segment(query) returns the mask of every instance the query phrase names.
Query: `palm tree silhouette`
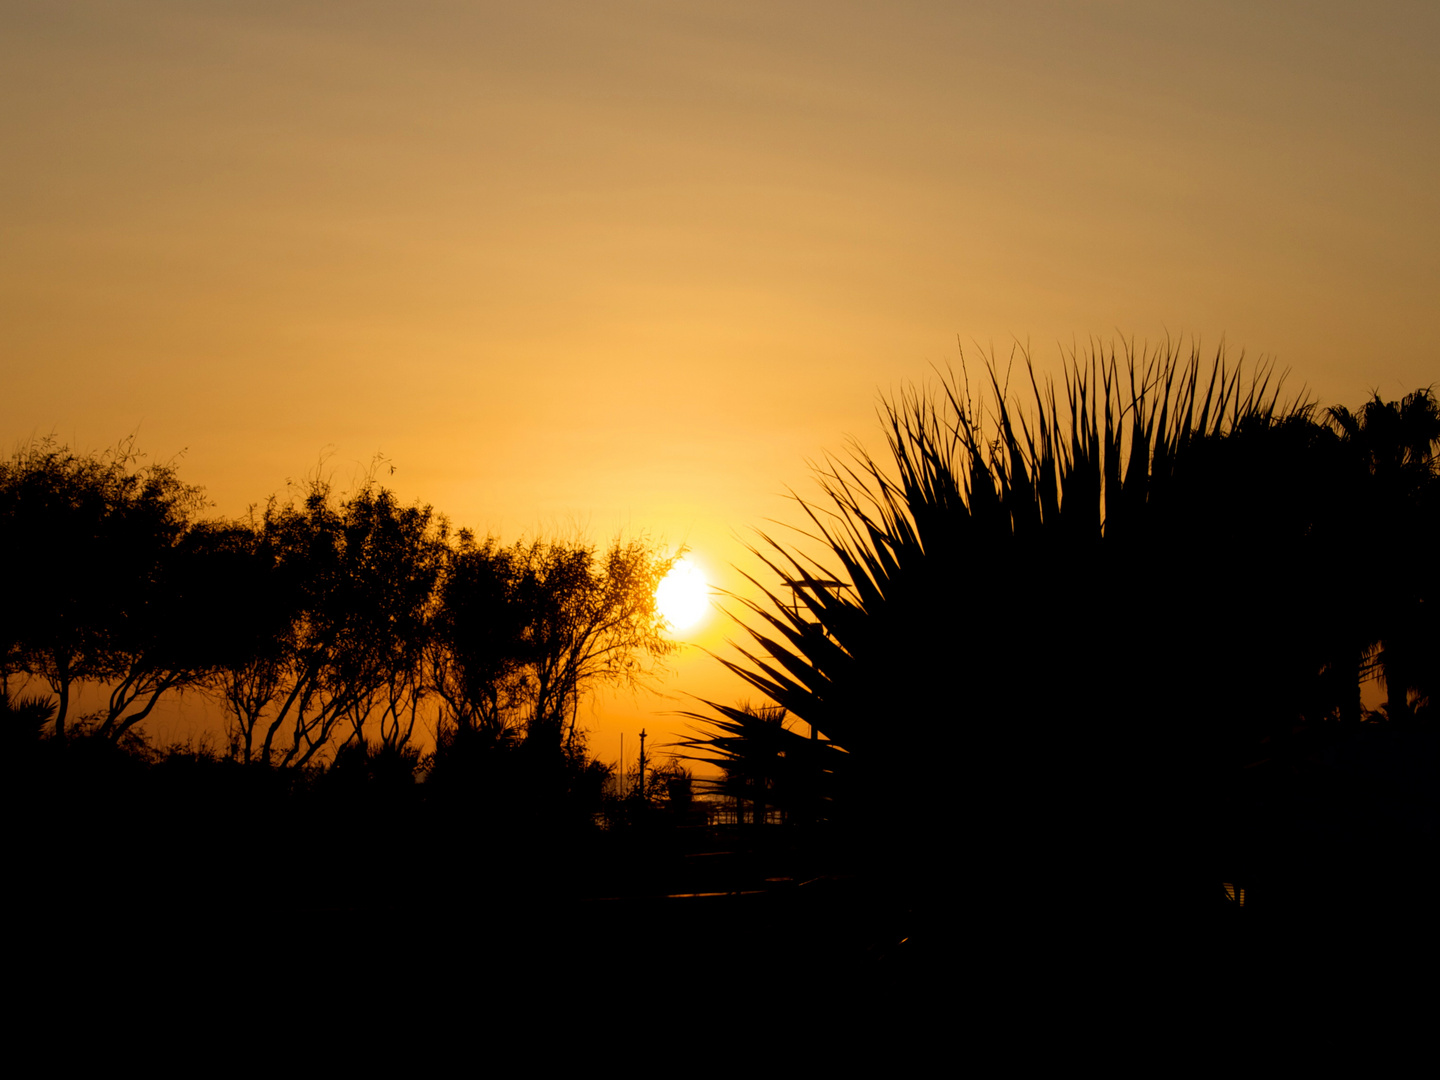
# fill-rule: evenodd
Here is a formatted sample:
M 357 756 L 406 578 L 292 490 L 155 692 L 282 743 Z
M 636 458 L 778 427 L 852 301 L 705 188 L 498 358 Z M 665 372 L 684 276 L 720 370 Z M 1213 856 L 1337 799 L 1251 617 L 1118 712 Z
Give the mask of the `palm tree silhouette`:
M 990 363 L 987 401 L 976 407 L 964 378 L 951 375 L 934 395 L 912 390 L 884 406 L 888 456 L 881 460 L 859 450 L 818 470 L 823 499 L 801 500 L 815 557 L 762 533 L 757 555 L 779 585 L 763 585 L 760 600 L 735 599 L 751 639 L 726 666 L 819 734 L 835 758 L 827 784 L 850 803 L 846 816 L 889 878 L 932 898 L 947 895 L 957 853 L 984 889 L 1001 889 L 1017 926 L 1112 917 L 1121 882 L 1136 882 L 1164 901 L 1149 910 L 1157 920 L 1208 901 L 1217 870 L 1205 862 L 1216 778 L 1253 759 L 1267 735 L 1289 727 L 1315 700 L 1328 626 L 1307 590 L 1277 604 L 1276 591 L 1291 575 L 1308 582 L 1327 560 L 1326 536 L 1309 517 L 1322 477 L 1311 464 L 1317 431 L 1310 404 L 1285 400 L 1264 366 L 1247 379 L 1220 354 L 1209 366 L 1168 346 L 1155 354 L 1110 351 L 1069 358 L 1062 394 L 1030 373 L 1030 411 L 1015 406 L 1002 370 Z M 715 706 L 711 744 L 733 759 L 745 741 L 771 736 L 733 711 Z M 947 917 L 936 899 L 931 922 Z
M 1440 603 L 1440 576 L 1424 555 L 1440 530 L 1440 405 L 1429 388 L 1411 393 L 1398 402 L 1384 402 L 1377 393 L 1356 413 L 1339 406 L 1326 412 L 1348 454 L 1358 482 L 1353 490 L 1354 518 L 1363 535 L 1361 546 L 1370 561 L 1365 600 L 1369 629 L 1363 673 L 1383 677 L 1386 692 L 1385 713 L 1391 720 L 1413 715 L 1416 708 L 1433 701 L 1437 685 L 1437 654 L 1440 650 L 1440 621 L 1434 611 Z

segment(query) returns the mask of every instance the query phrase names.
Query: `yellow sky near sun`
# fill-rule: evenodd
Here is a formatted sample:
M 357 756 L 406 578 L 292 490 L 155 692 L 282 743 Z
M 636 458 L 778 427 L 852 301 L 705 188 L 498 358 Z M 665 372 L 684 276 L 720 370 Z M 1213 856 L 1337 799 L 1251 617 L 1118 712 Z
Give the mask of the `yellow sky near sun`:
M 875 397 L 956 358 L 955 338 L 1007 350 L 1014 336 L 1029 340 L 1041 370 L 1057 370 L 1060 341 L 1186 333 L 1274 357 L 1322 401 L 1358 404 L 1372 387 L 1396 396 L 1440 374 L 1429 337 L 1440 289 L 1440 8 L 1414 3 L 870 3 L 484 2 L 117 3 L 11 0 L 0 9 L 0 437 L 50 433 L 90 449 L 134 431 L 153 455 L 187 449 L 182 472 L 232 515 L 328 459 L 341 479 L 383 451 L 402 496 L 427 500 L 462 524 L 504 535 L 582 525 L 600 542 L 621 527 L 691 544 L 726 588 L 749 528 L 788 512 L 784 488 L 808 489 L 804 460 L 876 435 Z M 603 700 L 599 749 L 621 725 L 655 722 L 649 701 Z M 666 685 L 673 692 L 732 693 L 698 653 Z

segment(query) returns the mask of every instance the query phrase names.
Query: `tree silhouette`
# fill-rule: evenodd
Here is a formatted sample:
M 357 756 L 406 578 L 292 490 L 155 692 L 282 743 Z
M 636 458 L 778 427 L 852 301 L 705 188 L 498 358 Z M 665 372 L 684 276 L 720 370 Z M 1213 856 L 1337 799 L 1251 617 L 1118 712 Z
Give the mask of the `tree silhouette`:
M 519 736 L 524 722 L 519 718 L 526 685 L 522 644 L 526 616 L 513 601 L 515 572 L 511 552 L 489 537 L 482 544 L 464 530 L 447 550 L 425 657 L 428 684 L 442 704 L 437 737 L 443 744 L 466 743 L 477 751 L 510 747 Z
M 1063 398 L 1029 374 L 1030 412 L 1016 407 L 994 363 L 978 407 L 964 378 L 948 377 L 935 397 L 912 390 L 884 407 L 889 456 L 882 461 L 860 450 L 819 470 L 821 501 L 800 500 L 811 530 L 792 545 L 764 535 L 757 555 L 780 584 L 756 583 L 765 599 L 739 602 L 753 643 L 725 665 L 840 750 L 826 782 L 849 803 L 843 813 L 888 872 L 934 898 L 947 885 L 937 856 L 963 821 L 968 866 L 1005 887 L 1015 919 L 1054 922 L 1049 882 L 1143 880 L 1169 907 L 1203 904 L 1214 872 L 1210 819 L 1219 777 L 1252 760 L 1308 711 L 1333 708 L 1323 675 L 1334 632 L 1317 588 L 1334 553 L 1332 523 L 1316 516 L 1331 460 L 1314 453 L 1320 435 L 1308 404 L 1284 402 L 1266 370 L 1247 380 L 1220 355 L 1209 367 L 1168 347 L 1153 355 L 1094 351 L 1067 364 Z M 711 743 L 724 755 L 757 737 L 732 710 L 722 710 Z M 1066 895 L 1065 918 L 1110 918 L 1114 905 L 1105 890 Z
M 43 727 L 52 722 L 57 710 L 54 700 L 33 695 L 13 698 L 7 693 L 0 692 L 0 741 L 3 745 L 7 761 L 16 761 L 39 742 Z
M 525 541 L 506 546 L 462 532 L 447 554 L 426 657 L 427 682 L 441 704 L 432 769 L 427 786 L 451 808 L 448 816 L 468 822 L 508 821 L 512 836 L 572 834 L 590 828 L 600 807 L 608 768 L 589 757 L 577 716 L 581 699 L 598 685 L 635 686 L 655 674 L 675 645 L 666 638 L 653 593 L 673 561 L 644 540 L 616 541 L 602 553 L 584 541 Z
M 525 620 L 524 651 L 530 672 L 532 696 L 527 737 L 558 741 L 563 731 L 566 745 L 574 744 L 579 703 L 585 693 L 599 684 L 635 687 L 678 647 L 663 634 L 663 620 L 656 606 L 655 591 L 675 560 L 662 557 L 645 541 L 617 541 L 599 555 L 590 545 L 533 544 L 515 550 L 519 574 L 517 599 Z
M 633 686 L 646 679 L 677 646 L 664 636 L 654 590 L 673 562 L 644 541 L 615 542 L 603 554 L 587 543 L 534 540 L 502 548 L 493 538 L 481 543 L 464 533 L 448 558 L 429 669 L 433 687 L 446 704 L 448 724 L 522 731 L 527 742 L 557 748 L 574 744 L 579 701 L 598 684 Z
M 1440 405 L 1428 388 L 1387 404 L 1376 394 L 1357 413 L 1337 406 L 1326 413 L 1349 455 L 1355 475 L 1347 491 L 1352 505 L 1348 508 L 1361 538 L 1355 546 L 1369 566 L 1362 595 L 1367 632 L 1362 644 L 1361 672 L 1381 674 L 1386 685 L 1386 714 L 1394 720 L 1411 714 L 1415 707 L 1433 702 L 1440 685 L 1440 617 L 1434 613 L 1440 599 L 1440 576 L 1432 560 L 1421 557 L 1440 533 Z
M 207 686 L 224 707 L 232 757 L 248 763 L 257 759 L 257 731 L 263 740 L 262 719 L 280 692 L 301 614 L 303 562 L 281 558 L 275 530 L 271 523 L 274 502 L 266 512 L 241 521 L 206 523 L 196 530 L 196 543 L 208 551 L 211 574 L 206 582 L 216 663 Z
M 233 604 L 251 603 L 230 643 L 229 658 L 213 680 L 231 716 L 233 742 L 244 759 L 282 766 L 304 766 L 330 747 L 338 731 L 349 725 L 348 739 L 364 741 L 366 723 L 378 719 L 382 744 L 400 746 L 409 738 L 423 691 L 420 667 L 430 603 L 441 566 L 445 538 L 428 506 L 401 507 L 391 492 L 369 480 L 343 500 L 336 499 L 327 483 L 316 479 L 300 504 L 272 505 L 248 525 L 230 525 L 216 534 L 246 591 Z
M 6 668 L 44 679 L 56 695 L 55 734 L 64 737 L 70 717 L 73 688 L 80 682 L 104 682 L 112 690 L 98 730 L 116 739 L 146 716 L 163 693 L 200 678 L 169 608 L 169 590 L 181 541 L 203 500 L 200 489 L 181 484 L 172 465 L 144 465 L 131 440 L 101 454 L 81 455 L 48 439 L 25 446 L 0 466 L 0 559 L 21 571 L 13 576 L 3 636 Z
M 781 706 L 753 705 L 744 701 L 734 706 L 704 702 L 716 716 L 686 711 L 680 714 L 703 724 L 703 735 L 681 741 L 689 758 L 721 767 L 722 776 L 700 781 L 707 791 L 751 808 L 751 820 L 758 825 L 766 820 L 766 807 L 779 808 L 790 822 L 811 822 L 833 819 L 844 820 L 845 813 L 856 809 L 857 800 L 844 789 L 850 777 L 848 756 L 834 744 L 808 737 L 785 726 L 785 711 Z

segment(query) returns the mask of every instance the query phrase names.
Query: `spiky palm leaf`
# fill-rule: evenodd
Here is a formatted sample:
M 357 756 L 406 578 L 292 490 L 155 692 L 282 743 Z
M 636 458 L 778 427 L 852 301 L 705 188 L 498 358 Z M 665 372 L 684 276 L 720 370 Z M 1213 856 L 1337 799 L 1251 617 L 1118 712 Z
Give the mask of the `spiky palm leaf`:
M 1022 841 L 1049 852 L 1090 850 L 1153 802 L 1143 834 L 1110 849 L 1143 847 L 1172 825 L 1197 770 L 1232 753 L 1288 705 L 1305 670 L 1314 676 L 1311 619 L 1303 604 L 1270 596 L 1282 558 L 1315 559 L 1303 551 L 1281 553 L 1276 545 L 1308 542 L 1302 495 L 1290 495 L 1314 428 L 1307 403 L 1283 401 L 1267 367 L 1248 379 L 1220 353 L 1210 365 L 1169 345 L 1153 354 L 1129 349 L 1069 357 L 1062 397 L 1028 365 L 1030 407 L 1016 405 L 995 364 L 988 364 L 988 400 L 978 409 L 952 371 L 934 395 L 911 389 L 883 406 L 887 458 L 860 449 L 817 470 L 823 497 L 797 500 L 807 518 L 801 541 L 824 552 L 816 559 L 763 532 L 754 554 L 779 585 L 755 584 L 760 599 L 734 598 L 751 641 L 723 664 L 840 750 L 846 795 L 907 857 L 923 860 L 960 817 L 972 821 L 972 843 L 1014 859 Z M 733 762 L 761 749 L 758 735 L 732 712 L 718 711 L 710 743 Z
M 785 710 L 778 706 L 725 705 L 703 701 L 715 715 L 687 712 L 680 714 L 704 724 L 705 734 L 679 743 L 686 757 L 721 767 L 720 777 L 700 779 L 701 790 L 750 804 L 756 819 L 762 821 L 767 808 L 781 808 L 791 822 L 812 822 L 829 818 L 845 803 L 844 792 L 849 756 L 831 743 L 808 738 L 784 726 Z

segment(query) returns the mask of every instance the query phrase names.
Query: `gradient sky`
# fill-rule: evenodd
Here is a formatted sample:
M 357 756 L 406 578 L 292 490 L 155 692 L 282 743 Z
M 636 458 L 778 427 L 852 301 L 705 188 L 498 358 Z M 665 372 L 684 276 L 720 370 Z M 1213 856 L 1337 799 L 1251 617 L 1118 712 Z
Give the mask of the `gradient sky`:
M 1090 338 L 1188 336 L 1274 362 L 1322 403 L 1360 404 L 1372 388 L 1391 398 L 1440 379 L 1432 335 L 1440 301 L 1440 9 L 1431 2 L 1330 3 L 585 2 L 219 2 L 7 0 L 0 8 L 0 433 L 10 445 L 49 432 L 80 449 L 102 448 L 131 433 L 158 459 L 183 451 L 182 477 L 206 487 L 219 514 L 236 515 L 327 460 L 342 484 L 380 452 L 397 468 L 386 482 L 470 527 L 511 538 L 581 526 L 600 542 L 621 528 L 692 546 L 712 577 L 732 587 L 752 527 L 793 515 L 783 491 L 811 491 L 805 462 L 856 438 L 877 443 L 876 398 L 968 354 L 1027 341 L 1042 372 L 1058 371 L 1061 347 Z M 601 700 L 595 748 L 613 759 L 618 731 L 673 729 L 664 699 Z M 666 689 L 734 697 L 711 661 L 691 650 Z M 699 637 L 720 648 L 719 620 Z

